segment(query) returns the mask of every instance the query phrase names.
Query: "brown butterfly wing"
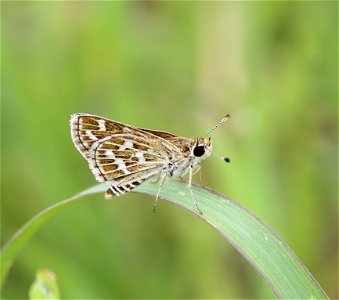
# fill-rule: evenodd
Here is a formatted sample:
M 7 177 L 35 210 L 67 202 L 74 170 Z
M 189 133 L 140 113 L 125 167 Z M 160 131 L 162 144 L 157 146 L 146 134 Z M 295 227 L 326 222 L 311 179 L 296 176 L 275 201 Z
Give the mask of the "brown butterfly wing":
M 107 191 L 106 196 L 109 197 L 123 193 L 132 189 L 143 181 L 160 173 L 170 160 L 177 159 L 182 155 L 181 150 L 170 141 L 177 137 L 170 133 L 154 131 L 134 127 L 97 116 L 85 114 L 74 114 L 71 119 L 71 132 L 73 141 L 76 147 L 82 155 L 86 158 L 93 173 L 98 181 L 108 181 L 112 182 L 111 188 Z

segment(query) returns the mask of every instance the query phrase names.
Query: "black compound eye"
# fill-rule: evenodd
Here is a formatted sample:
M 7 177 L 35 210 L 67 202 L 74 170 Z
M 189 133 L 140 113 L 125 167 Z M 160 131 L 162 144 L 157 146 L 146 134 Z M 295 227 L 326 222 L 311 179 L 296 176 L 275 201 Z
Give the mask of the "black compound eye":
M 204 156 L 205 150 L 204 146 L 196 146 L 193 151 L 194 156 L 199 157 L 201 157 L 203 154 Z

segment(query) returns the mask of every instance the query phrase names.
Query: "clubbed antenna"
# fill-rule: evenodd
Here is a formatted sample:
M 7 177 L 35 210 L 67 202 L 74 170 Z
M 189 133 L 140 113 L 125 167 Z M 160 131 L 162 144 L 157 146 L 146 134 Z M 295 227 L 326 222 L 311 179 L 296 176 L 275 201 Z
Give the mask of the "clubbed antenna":
M 230 163 L 231 161 L 229 157 L 225 157 L 218 154 L 214 152 L 212 152 L 213 155 L 227 163 Z
M 224 116 L 220 121 L 221 122 L 219 122 L 209 130 L 206 136 L 208 136 L 217 128 L 222 124 L 227 121 L 230 117 L 230 115 L 228 114 Z M 220 159 L 224 161 L 225 162 L 230 163 L 230 158 L 222 156 L 218 154 L 216 154 L 213 150 L 212 154 L 216 156 Z
M 227 121 L 230 117 L 230 115 L 228 114 L 222 118 L 219 123 L 218 123 L 213 127 L 209 130 L 206 136 L 208 136 L 217 128 L 222 124 Z

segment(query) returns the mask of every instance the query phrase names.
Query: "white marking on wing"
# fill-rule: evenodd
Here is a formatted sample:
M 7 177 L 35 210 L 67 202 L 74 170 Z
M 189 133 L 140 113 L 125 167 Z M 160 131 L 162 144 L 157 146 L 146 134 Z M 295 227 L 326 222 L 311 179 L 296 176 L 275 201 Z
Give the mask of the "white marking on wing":
M 106 129 L 105 122 L 106 124 L 105 120 L 99 120 L 101 119 L 97 120 L 99 126 L 99 130 L 102 131 L 106 131 Z
M 145 159 L 142 152 L 138 151 L 137 153 L 136 151 L 136 157 L 138 158 L 138 162 L 145 162 Z
M 114 154 L 113 150 L 106 150 L 106 154 L 105 152 L 106 156 L 108 156 L 110 158 L 115 158 L 115 154 Z
M 93 134 L 91 130 L 86 130 L 86 134 L 91 140 L 96 141 L 99 139 Z
M 123 143 L 125 144 L 123 144 L 119 147 L 119 151 L 123 151 L 127 148 L 128 148 L 132 149 L 133 147 L 133 142 L 129 141 L 131 140 L 127 140 Z
M 127 170 L 126 165 L 123 159 L 121 158 L 116 158 L 115 160 L 115 164 L 118 165 L 118 169 L 116 170 L 121 170 L 125 173 L 123 174 L 130 174 L 131 172 Z
M 132 141 L 128 140 L 127 139 L 124 143 L 124 146 L 127 148 L 133 148 L 134 146 Z

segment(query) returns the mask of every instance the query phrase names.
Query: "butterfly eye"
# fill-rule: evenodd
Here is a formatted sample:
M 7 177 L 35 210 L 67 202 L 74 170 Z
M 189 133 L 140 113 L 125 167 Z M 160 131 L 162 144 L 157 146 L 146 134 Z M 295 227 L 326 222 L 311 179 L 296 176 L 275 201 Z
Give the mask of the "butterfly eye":
M 195 146 L 194 150 L 193 148 L 193 153 L 195 157 L 201 157 L 203 154 L 204 156 L 205 150 L 204 146 Z

